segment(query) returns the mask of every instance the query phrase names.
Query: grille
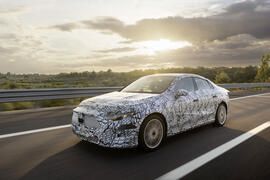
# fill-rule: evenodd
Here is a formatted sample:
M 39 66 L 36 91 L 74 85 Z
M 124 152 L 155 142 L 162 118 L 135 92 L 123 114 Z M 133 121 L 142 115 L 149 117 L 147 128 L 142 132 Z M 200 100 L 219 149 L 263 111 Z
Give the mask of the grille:
M 98 121 L 97 120 L 95 116 L 91 115 L 85 115 L 84 118 L 84 123 L 86 127 L 91 128 L 99 128 L 99 126 L 100 126 Z

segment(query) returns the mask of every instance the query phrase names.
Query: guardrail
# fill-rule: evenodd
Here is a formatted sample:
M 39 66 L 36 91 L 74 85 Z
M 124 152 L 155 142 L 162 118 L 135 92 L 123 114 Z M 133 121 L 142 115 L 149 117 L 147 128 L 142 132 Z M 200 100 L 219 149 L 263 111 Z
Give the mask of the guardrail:
M 88 97 L 95 96 L 114 91 L 121 89 L 121 87 L 95 87 L 93 88 L 66 88 L 46 89 L 28 89 L 8 90 L 0 90 L 0 103 L 13 102 L 33 101 L 42 100 L 68 99 L 84 97 Z
M 0 103 L 15 102 L 31 101 L 44 100 L 65 99 L 77 98 L 82 97 L 91 97 L 118 90 L 122 88 L 123 87 L 93 87 L 91 88 L 68 88 L 46 89 L 29 89 L 7 90 L 0 90 Z M 241 88 L 245 89 L 247 88 L 266 87 L 270 87 L 270 83 L 232 83 L 230 84 L 219 84 L 219 86 L 229 89 L 237 88 Z
M 225 84 L 218 84 L 218 85 L 227 89 L 231 89 L 238 88 L 245 89 L 252 88 L 263 87 L 267 88 L 270 87 L 270 83 L 229 83 Z

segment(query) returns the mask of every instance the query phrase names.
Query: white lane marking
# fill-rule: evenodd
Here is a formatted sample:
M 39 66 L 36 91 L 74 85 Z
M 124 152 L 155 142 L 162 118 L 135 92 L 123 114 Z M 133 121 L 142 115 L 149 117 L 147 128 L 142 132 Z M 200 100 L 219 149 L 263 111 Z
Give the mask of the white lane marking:
M 226 152 L 255 135 L 267 128 L 270 127 L 270 121 L 267 122 L 241 135 L 224 144 L 219 146 L 216 148 L 204 154 L 173 170 L 158 178 L 156 179 L 161 180 L 172 180 L 179 179 L 183 177 L 202 166 L 212 160 Z
M 0 139 L 2 139 L 12 137 L 24 135 L 36 133 L 48 131 L 54 130 L 58 129 L 71 127 L 71 124 L 66 124 L 68 125 L 64 125 L 52 127 L 39 129 L 26 131 L 14 133 L 8 134 L 0 135 Z
M 270 96 L 258 96 L 256 97 L 263 98 L 270 98 Z
M 260 93 L 262 94 L 258 94 L 246 96 L 235 98 L 230 99 L 230 101 L 232 101 L 242 99 L 253 97 L 263 96 L 264 95 L 268 95 L 269 94 L 270 96 L 270 93 Z
M 67 125 L 57 126 L 47 128 L 32 130 L 20 132 L 8 134 L 0 135 L 0 139 L 11 137 L 23 135 L 35 133 L 47 131 L 59 129 L 64 128 L 71 127 L 71 124 L 65 124 Z M 247 98 L 252 97 L 260 96 L 270 94 L 270 93 L 261 93 L 263 94 L 259 94 L 247 96 L 236 98 L 229 99 L 231 100 L 229 101 L 235 100 Z

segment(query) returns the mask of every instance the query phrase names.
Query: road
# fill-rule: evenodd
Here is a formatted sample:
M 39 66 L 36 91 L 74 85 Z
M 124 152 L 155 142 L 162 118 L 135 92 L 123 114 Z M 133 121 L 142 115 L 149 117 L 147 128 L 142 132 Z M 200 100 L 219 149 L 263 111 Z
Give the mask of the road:
M 230 103 L 229 117 L 225 126 L 219 128 L 209 125 L 186 132 L 167 139 L 161 148 L 155 152 L 147 153 L 133 149 L 112 149 L 104 148 L 88 143 L 83 142 L 73 135 L 70 128 L 66 128 L 0 139 L 0 179 L 155 179 L 226 143 L 254 128 L 266 122 L 270 121 L 270 93 L 256 96 L 234 99 Z M 182 179 L 270 179 L 270 128 L 267 128 L 254 136 L 188 174 Z M 71 107 L 59 108 L 0 113 L 0 136 L 17 132 L 62 125 L 69 124 L 71 116 Z

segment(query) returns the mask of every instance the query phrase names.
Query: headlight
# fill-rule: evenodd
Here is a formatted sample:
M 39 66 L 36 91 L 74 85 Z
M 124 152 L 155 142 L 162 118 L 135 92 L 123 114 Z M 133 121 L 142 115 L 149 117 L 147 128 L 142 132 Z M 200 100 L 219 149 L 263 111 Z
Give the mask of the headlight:
M 126 118 L 134 115 L 136 113 L 133 112 L 131 113 L 127 113 L 119 115 L 116 115 L 109 118 L 113 121 L 118 121 Z
M 72 118 L 72 122 L 76 124 L 78 123 L 78 116 L 77 112 L 73 112 Z

